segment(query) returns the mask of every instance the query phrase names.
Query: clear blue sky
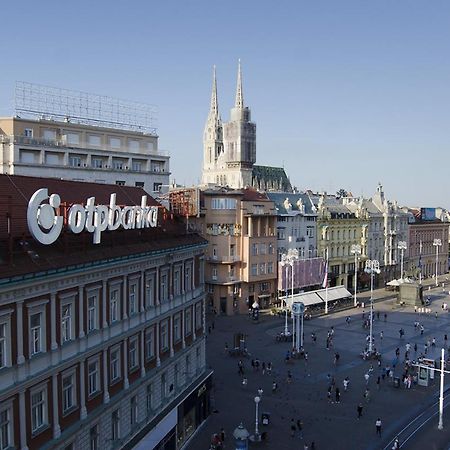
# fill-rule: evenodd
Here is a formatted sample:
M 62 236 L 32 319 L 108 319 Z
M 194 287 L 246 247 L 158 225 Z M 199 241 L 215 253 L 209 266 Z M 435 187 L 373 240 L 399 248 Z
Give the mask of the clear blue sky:
M 250 107 L 257 126 L 257 164 L 284 165 L 293 183 L 301 189 L 335 191 L 342 186 L 357 195 L 371 196 L 380 180 L 389 198 L 398 200 L 400 204 L 450 207 L 450 4 L 447 0 L 419 1 L 365 0 L 293 1 L 132 1 L 85 1 L 67 2 L 42 0 L 3 4 L 1 25 L 2 59 L 0 75 L 0 115 L 11 114 L 14 80 L 22 80 L 147 102 L 158 105 L 158 130 L 161 148 L 170 150 L 173 176 L 178 183 L 196 183 L 200 178 L 202 155 L 202 133 L 209 106 L 212 64 L 217 66 L 220 112 L 226 121 L 233 102 L 238 58 L 242 59 L 245 103 Z

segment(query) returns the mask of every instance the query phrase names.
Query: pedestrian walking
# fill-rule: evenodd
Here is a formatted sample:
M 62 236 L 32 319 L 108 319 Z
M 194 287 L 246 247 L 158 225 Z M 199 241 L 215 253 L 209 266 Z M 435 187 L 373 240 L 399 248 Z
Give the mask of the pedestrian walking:
M 376 433 L 381 439 L 381 434 L 382 422 L 380 418 L 378 418 L 375 423 L 376 429 Z
M 366 402 L 369 403 L 370 401 L 370 392 L 369 388 L 366 388 L 364 395 Z
M 364 377 L 366 385 L 366 387 L 369 383 L 370 377 L 369 373 L 365 373 Z
M 287 382 L 289 385 L 292 381 L 292 374 L 290 370 L 288 370 L 287 375 Z
M 242 384 L 245 388 L 247 386 L 248 382 L 247 378 L 245 377 L 244 376 L 242 380 Z
M 225 441 L 225 437 L 226 437 L 224 428 L 222 427 L 220 431 L 220 439 L 222 442 L 223 444 Z
M 383 331 L 380 331 L 380 339 L 382 342 L 384 335 Z
M 291 437 L 295 437 L 296 429 L 296 425 L 294 420 L 292 417 L 291 422 L 290 428 L 291 432 Z
M 338 361 L 339 361 L 340 355 L 338 352 L 336 352 L 334 358 L 334 365 L 337 365 Z
M 277 381 L 273 381 L 272 386 L 272 393 L 275 393 L 277 390 L 278 386 L 276 382 Z
M 332 388 L 333 387 L 329 386 L 327 392 L 327 398 L 330 403 L 331 403 L 331 396 Z
M 336 387 L 335 392 L 335 397 L 336 403 L 340 403 L 340 391 L 338 387 Z
M 381 377 L 379 376 L 378 375 L 376 383 L 377 384 L 377 388 L 379 391 L 380 387 Z
M 387 313 L 384 313 L 384 322 L 388 321 L 387 320 Z
M 414 345 L 414 350 L 416 354 L 417 352 L 417 347 L 418 349 L 417 344 L 416 342 Z
M 344 391 L 347 391 L 348 389 L 349 383 L 349 379 L 347 376 L 343 381 Z
M 270 377 L 271 376 L 272 368 L 272 363 L 270 362 L 268 362 L 267 367 L 267 373 Z
M 399 439 L 400 438 L 396 437 L 393 444 L 392 449 L 393 450 L 399 450 L 400 448 L 400 444 Z
M 357 406 L 357 417 L 358 419 L 362 417 L 363 407 L 361 403 L 360 402 Z
M 265 375 L 266 369 L 266 363 L 264 362 L 262 362 L 262 374 Z
M 298 418 L 296 425 L 297 425 L 298 437 L 301 439 L 303 439 L 303 423 L 300 418 L 299 420 Z
M 309 447 L 307 443 L 304 443 L 304 450 L 309 450 Z
M 239 360 L 238 363 L 238 374 L 240 375 L 244 375 L 244 368 L 242 360 Z

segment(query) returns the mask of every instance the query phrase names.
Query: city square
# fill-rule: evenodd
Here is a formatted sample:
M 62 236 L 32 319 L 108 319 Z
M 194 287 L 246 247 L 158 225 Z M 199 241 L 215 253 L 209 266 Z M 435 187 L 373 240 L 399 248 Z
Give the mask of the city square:
M 409 390 L 400 381 L 400 387 L 395 387 L 392 379 L 382 377 L 378 386 L 377 379 L 382 373 L 375 360 L 363 360 L 359 355 L 366 344 L 367 329 L 363 329 L 362 308 L 351 308 L 304 322 L 305 348 L 309 359 L 285 361 L 286 351 L 292 348 L 292 342 L 277 342 L 275 337 L 284 327 L 284 319 L 263 314 L 258 324 L 248 317 L 210 317 L 207 339 L 207 360 L 214 370 L 213 401 L 213 413 L 209 420 L 188 445 L 190 449 L 209 448 L 212 434 L 225 430 L 225 448 L 234 448 L 233 432 L 241 422 L 252 436 L 255 431 L 255 399 L 259 389 L 263 390 L 259 404 L 259 432 L 268 434 L 263 442 L 250 443 L 250 448 L 291 449 L 302 449 L 305 443 L 320 449 L 390 449 L 398 435 L 403 448 L 416 449 L 424 448 L 439 449 L 448 441 L 450 430 L 447 424 L 442 431 L 437 430 L 438 420 L 436 415 L 416 431 L 418 424 L 404 433 L 400 433 L 411 421 L 436 402 L 439 388 L 439 376 L 437 372 L 433 383 L 426 387 L 413 384 Z M 400 348 L 399 360 L 394 370 L 394 377 L 401 378 L 406 343 L 411 344 L 411 358 L 417 360 L 428 340 L 437 339 L 427 352 L 427 358 L 439 359 L 450 321 L 448 313 L 442 311 L 442 304 L 450 298 L 441 286 L 428 290 L 431 300 L 430 313 L 415 313 L 413 307 L 398 307 L 394 293 L 382 289 L 374 292 L 374 344 L 382 355 L 381 367 L 392 366 L 396 358 L 395 349 Z M 225 345 L 232 346 L 233 333 L 245 333 L 249 355 L 232 357 L 225 353 Z M 340 390 L 340 402 L 336 402 L 335 387 L 328 400 L 327 391 L 331 376 Z M 291 436 L 291 419 L 302 421 L 303 427 L 301 439 L 298 430 Z M 333 346 L 326 350 L 326 338 L 330 328 L 334 328 Z M 376 436 L 375 423 L 379 417 L 382 422 L 382 438 Z M 361 293 L 359 299 L 366 299 L 365 317 L 368 316 L 368 293 Z M 270 413 L 269 425 L 262 425 L 262 413 Z M 238 374 L 238 362 L 241 358 L 244 364 L 244 376 Z M 259 371 L 251 367 L 251 359 L 260 359 Z M 373 370 L 367 385 L 364 376 L 372 366 Z M 423 336 L 414 324 L 417 320 L 424 328 Z M 362 404 L 362 418 L 357 418 L 357 405 Z M 348 391 L 344 390 L 343 379 L 349 377 Z M 267 373 L 267 362 L 273 365 L 272 374 Z M 276 392 L 271 391 L 274 380 L 278 386 Z M 312 342 L 311 333 L 315 333 L 318 341 Z M 406 335 L 399 337 L 399 329 L 404 329 Z M 336 351 L 340 355 L 338 363 L 334 362 Z M 438 410 L 436 405 L 430 409 L 434 415 Z M 292 382 L 288 381 L 288 371 L 292 372 Z M 364 395 L 367 386 L 369 390 L 369 400 Z M 246 385 L 241 384 L 244 377 L 248 380 Z M 266 368 L 263 375 L 262 361 Z

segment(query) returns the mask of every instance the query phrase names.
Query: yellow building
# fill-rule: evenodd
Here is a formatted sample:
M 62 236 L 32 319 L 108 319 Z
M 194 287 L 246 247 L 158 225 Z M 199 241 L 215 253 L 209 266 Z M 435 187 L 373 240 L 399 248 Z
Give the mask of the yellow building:
M 355 263 L 355 255 L 351 253 L 352 245 L 360 245 L 361 249 L 361 254 L 358 258 L 358 270 L 363 269 L 365 260 L 367 259 L 367 233 L 369 222 L 363 211 L 354 213 L 333 196 L 328 196 L 325 194 L 309 196 L 317 211 L 317 242 L 318 254 L 326 258 L 327 251 L 329 261 L 328 265 L 329 279 L 330 286 L 344 285 L 347 289 L 354 290 Z

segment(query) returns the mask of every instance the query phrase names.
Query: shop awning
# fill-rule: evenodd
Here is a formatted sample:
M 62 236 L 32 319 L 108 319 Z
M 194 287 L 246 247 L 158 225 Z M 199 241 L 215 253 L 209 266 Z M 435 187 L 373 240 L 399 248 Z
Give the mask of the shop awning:
M 337 287 L 328 288 L 328 301 L 332 301 L 341 299 L 351 297 L 352 294 L 346 289 L 342 286 L 335 286 Z M 326 289 L 323 289 L 316 292 L 321 297 L 323 301 L 325 301 L 327 296 L 326 291 Z

